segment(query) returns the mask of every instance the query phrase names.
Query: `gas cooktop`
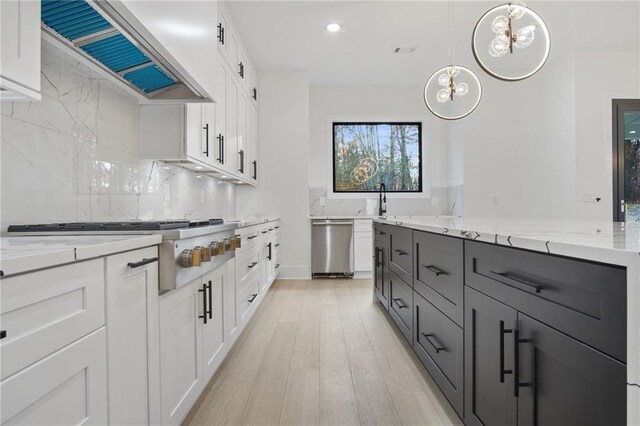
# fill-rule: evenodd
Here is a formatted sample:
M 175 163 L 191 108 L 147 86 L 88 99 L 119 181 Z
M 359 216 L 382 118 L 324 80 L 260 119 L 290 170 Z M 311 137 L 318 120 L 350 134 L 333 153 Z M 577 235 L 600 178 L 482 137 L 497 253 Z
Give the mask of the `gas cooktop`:
M 12 225 L 8 227 L 7 232 L 71 232 L 84 231 L 88 232 L 119 231 L 158 231 L 180 229 L 196 228 L 208 226 L 220 225 L 225 222 L 221 219 L 206 219 L 193 221 L 185 220 L 140 221 L 106 222 L 86 222 L 64 223 L 38 224 Z

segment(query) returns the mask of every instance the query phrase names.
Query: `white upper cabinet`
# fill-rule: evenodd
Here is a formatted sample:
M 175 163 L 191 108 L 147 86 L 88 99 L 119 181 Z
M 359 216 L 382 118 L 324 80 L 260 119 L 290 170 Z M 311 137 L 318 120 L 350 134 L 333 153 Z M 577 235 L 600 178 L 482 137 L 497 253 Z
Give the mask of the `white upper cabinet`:
M 209 100 L 217 100 L 215 95 L 217 60 L 214 47 L 218 43 L 217 36 L 217 26 L 218 6 L 217 1 L 178 0 L 156 1 L 123 0 L 117 1 L 109 0 L 109 4 L 141 33 L 144 38 L 146 32 L 160 43 L 159 50 L 164 50 L 163 56 L 171 56 L 176 60 L 171 64 L 180 70 L 180 74 L 190 76 L 189 82 L 208 95 Z M 136 25 L 137 20 L 142 26 Z
M 40 2 L 31 0 L 1 0 L 0 5 L 0 96 L 0 100 L 41 100 L 40 53 L 41 44 L 40 25 Z

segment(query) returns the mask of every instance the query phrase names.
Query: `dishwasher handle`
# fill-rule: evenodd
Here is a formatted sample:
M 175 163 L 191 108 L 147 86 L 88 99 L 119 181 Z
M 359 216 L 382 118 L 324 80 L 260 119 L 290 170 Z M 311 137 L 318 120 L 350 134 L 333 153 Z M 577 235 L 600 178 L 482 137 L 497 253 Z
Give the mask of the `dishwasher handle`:
M 350 221 L 332 221 L 330 222 L 312 222 L 313 227 L 314 226 L 324 226 L 343 225 L 348 225 L 352 226 L 354 222 Z

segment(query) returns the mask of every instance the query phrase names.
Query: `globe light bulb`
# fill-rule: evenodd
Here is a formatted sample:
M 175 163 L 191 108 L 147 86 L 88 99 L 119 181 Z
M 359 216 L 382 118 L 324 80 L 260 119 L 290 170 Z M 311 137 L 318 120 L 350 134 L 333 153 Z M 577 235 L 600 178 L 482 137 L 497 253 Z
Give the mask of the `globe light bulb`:
M 496 38 L 489 44 L 489 54 L 493 57 L 497 58 L 501 57 L 506 54 L 509 48 L 509 44 L 503 40 L 499 39 L 500 38 Z
M 450 78 L 448 74 L 441 74 L 438 78 L 438 82 L 440 86 L 448 86 Z
M 519 19 L 525 14 L 526 6 L 524 2 L 516 0 L 516 1 L 511 2 L 508 7 L 508 11 L 509 15 L 512 19 Z
M 500 15 L 493 19 L 492 26 L 493 31 L 497 34 L 500 33 L 504 33 L 504 31 L 508 29 L 508 19 L 505 15 Z
M 446 103 L 450 98 L 450 91 L 447 89 L 440 89 L 437 93 L 437 101 L 440 103 Z
M 514 46 L 521 49 L 525 48 L 531 45 L 535 37 L 535 33 L 536 27 L 535 25 L 530 25 L 524 27 L 516 32 L 514 36 Z
M 460 97 L 465 96 L 468 92 L 468 85 L 465 83 L 457 83 L 459 84 L 455 84 L 455 94 Z

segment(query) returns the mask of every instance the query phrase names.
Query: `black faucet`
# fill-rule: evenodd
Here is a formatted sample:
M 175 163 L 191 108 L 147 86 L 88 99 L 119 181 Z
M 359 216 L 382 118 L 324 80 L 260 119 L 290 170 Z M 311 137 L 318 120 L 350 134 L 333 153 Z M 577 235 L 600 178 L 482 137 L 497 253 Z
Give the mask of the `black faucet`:
M 383 216 L 386 212 L 386 187 L 384 183 L 380 183 L 379 192 L 379 216 Z M 384 206 L 383 208 L 383 204 L 384 202 Z

